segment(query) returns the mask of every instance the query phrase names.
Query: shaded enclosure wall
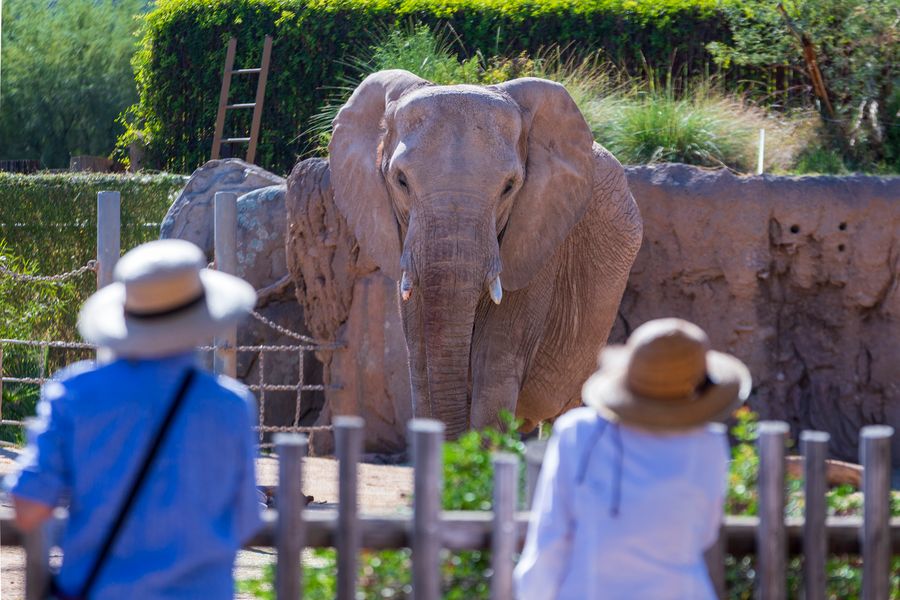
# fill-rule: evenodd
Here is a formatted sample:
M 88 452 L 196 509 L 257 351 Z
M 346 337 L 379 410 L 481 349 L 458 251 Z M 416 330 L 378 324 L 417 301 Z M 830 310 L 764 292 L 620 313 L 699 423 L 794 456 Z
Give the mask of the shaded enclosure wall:
M 762 417 L 788 420 L 796 434 L 805 427 L 831 433 L 833 456 L 857 462 L 857 431 L 865 424 L 888 423 L 900 430 L 900 178 L 856 177 L 737 177 L 726 171 L 708 171 L 683 165 L 628 167 L 629 184 L 644 219 L 644 242 L 634 266 L 610 342 L 622 342 L 630 330 L 653 317 L 678 316 L 696 322 L 707 330 L 715 348 L 733 353 L 747 363 L 755 380 L 750 404 Z M 900 435 L 894 437 L 893 464 L 900 467 Z
M 856 462 L 858 430 L 865 424 L 888 423 L 900 430 L 900 298 L 897 279 L 900 256 L 900 178 L 856 177 L 737 177 L 726 171 L 710 171 L 684 165 L 627 167 L 629 183 L 644 219 L 644 237 L 610 342 L 621 343 L 636 326 L 655 317 L 680 316 L 706 328 L 716 349 L 732 352 L 748 364 L 755 380 L 750 405 L 764 418 L 786 419 L 794 429 L 813 428 L 832 433 L 832 455 Z M 367 418 L 367 450 L 374 452 L 396 451 L 405 447 L 404 425 L 410 409 L 406 356 L 396 299 L 396 286 L 361 255 L 343 219 L 333 207 L 325 160 L 299 164 L 292 179 L 304 168 L 323 173 L 315 190 L 306 194 L 292 193 L 290 181 L 285 202 L 288 216 L 288 264 L 309 328 L 316 337 L 344 341 L 347 348 L 322 357 L 326 382 L 340 389 L 327 394 L 323 423 L 335 414 L 360 413 Z M 900 467 L 900 434 L 894 440 L 893 463 Z

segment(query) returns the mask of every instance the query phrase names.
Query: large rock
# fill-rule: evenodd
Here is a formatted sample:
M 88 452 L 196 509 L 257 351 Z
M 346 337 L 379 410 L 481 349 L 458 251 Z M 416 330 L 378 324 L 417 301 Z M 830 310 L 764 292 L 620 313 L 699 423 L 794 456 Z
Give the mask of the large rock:
M 285 179 L 256 166 L 234 158 L 219 160 L 211 160 L 192 173 L 187 184 L 169 209 L 161 225 L 161 238 L 178 238 L 192 241 L 211 256 L 213 251 L 213 222 L 214 200 L 216 192 L 234 192 L 240 196 L 258 189 L 271 186 L 284 185 Z M 282 236 L 284 232 L 283 219 L 280 228 Z M 239 253 L 242 247 L 239 243 Z
M 214 198 L 217 191 L 237 192 L 237 275 L 266 293 L 257 308 L 261 315 L 288 329 L 308 336 L 301 309 L 295 300 L 287 273 L 285 254 L 285 180 L 258 167 L 237 159 L 209 161 L 192 174 L 186 186 L 169 210 L 161 228 L 161 237 L 183 239 L 193 242 L 203 249 L 212 261 L 214 248 Z M 311 352 L 268 352 L 265 357 L 265 381 L 270 384 L 295 385 L 303 375 L 305 383 L 320 384 L 322 367 Z M 267 425 L 292 425 L 297 417 L 295 392 L 269 391 L 264 394 L 256 392 L 263 409 L 263 422 Z M 239 327 L 238 345 L 297 345 L 301 342 L 252 318 Z M 249 384 L 259 384 L 261 364 L 257 353 L 243 352 L 238 354 L 238 376 Z M 321 392 L 303 392 L 299 418 L 305 424 L 310 424 L 319 412 L 323 401 Z

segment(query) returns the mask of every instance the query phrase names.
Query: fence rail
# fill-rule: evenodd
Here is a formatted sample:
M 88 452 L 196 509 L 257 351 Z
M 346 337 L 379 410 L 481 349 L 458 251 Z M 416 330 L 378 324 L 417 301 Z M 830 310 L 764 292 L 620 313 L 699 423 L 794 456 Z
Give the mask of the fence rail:
M 439 550 L 492 550 L 491 598 L 512 599 L 512 568 L 515 554 L 522 546 L 527 531 L 528 512 L 518 512 L 517 458 L 506 455 L 494 456 L 495 482 L 493 511 L 441 511 L 440 451 L 443 438 L 443 424 L 429 420 L 411 420 L 409 428 L 413 456 L 415 497 L 412 511 L 387 515 L 360 514 L 355 500 L 358 462 L 362 451 L 361 419 L 344 418 L 334 421 L 339 458 L 339 502 L 337 510 L 307 510 L 301 489 L 303 457 L 307 449 L 306 436 L 291 434 L 276 436 L 279 460 L 279 482 L 288 482 L 277 489 L 277 511 L 270 509 L 265 512 L 265 525 L 247 545 L 277 548 L 276 598 L 295 598 L 302 596 L 302 569 L 298 568 L 302 548 L 337 547 L 338 556 L 339 599 L 353 599 L 357 586 L 357 559 L 360 549 L 376 550 L 412 548 L 413 594 L 418 599 L 440 593 Z M 892 431 L 887 427 L 872 427 L 862 430 L 865 479 L 864 516 L 829 517 L 820 523 L 810 519 L 784 518 L 784 504 L 773 501 L 785 487 L 784 470 L 775 466 L 784 462 L 784 427 L 778 423 L 760 424 L 760 472 L 771 470 L 776 475 L 760 488 L 760 503 L 760 516 L 725 516 L 720 537 L 706 561 L 721 598 L 728 597 L 724 584 L 724 555 L 755 555 L 759 560 L 762 552 L 773 552 L 769 561 L 759 561 L 756 582 L 759 597 L 766 599 L 785 594 L 786 586 L 782 569 L 771 567 L 777 560 L 783 564 L 789 556 L 803 555 L 808 562 L 814 552 L 863 555 L 863 597 L 869 600 L 888 600 L 890 592 L 889 556 L 900 555 L 900 517 L 890 518 L 880 499 L 888 497 L 887 477 L 888 463 L 881 460 L 882 447 L 890 442 Z M 44 552 L 51 542 L 44 531 L 22 537 L 14 528 L 9 512 L 0 515 L 0 539 L 3 545 L 19 545 L 27 547 L 27 598 L 40 598 L 48 574 Z M 824 453 L 809 451 L 823 440 L 822 435 L 804 435 L 807 481 L 823 468 Z M 824 598 L 824 580 L 810 580 L 808 569 L 805 582 L 808 599 Z M 528 470 L 539 468 L 542 452 L 528 452 Z M 765 537 L 777 529 L 776 544 Z

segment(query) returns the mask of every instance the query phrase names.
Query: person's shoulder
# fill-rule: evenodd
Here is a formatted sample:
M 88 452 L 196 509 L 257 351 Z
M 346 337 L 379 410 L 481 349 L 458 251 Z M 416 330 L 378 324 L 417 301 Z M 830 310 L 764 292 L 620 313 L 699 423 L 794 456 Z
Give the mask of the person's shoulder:
M 198 370 L 197 380 L 204 390 L 204 395 L 214 400 L 220 405 L 227 406 L 232 408 L 241 407 L 254 410 L 255 404 L 255 398 L 246 385 L 228 376 L 214 374 L 202 370 Z
M 581 407 L 569 410 L 554 421 L 553 434 L 564 440 L 575 439 L 582 437 L 586 432 L 595 430 L 600 423 L 599 422 L 605 419 L 595 410 L 589 407 Z
M 44 400 L 49 401 L 58 401 L 72 394 L 80 388 L 90 385 L 98 370 L 95 361 L 85 360 L 70 364 L 56 372 L 43 384 L 41 393 Z

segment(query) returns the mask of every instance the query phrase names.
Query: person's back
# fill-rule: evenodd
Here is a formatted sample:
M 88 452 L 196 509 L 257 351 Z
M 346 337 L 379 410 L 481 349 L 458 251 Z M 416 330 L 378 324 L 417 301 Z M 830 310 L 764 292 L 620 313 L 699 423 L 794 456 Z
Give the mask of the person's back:
M 84 362 L 72 366 L 44 386 L 36 420 L 29 427 L 29 445 L 20 462 L 22 469 L 4 482 L 14 498 L 17 524 L 26 532 L 47 519 L 53 506 L 68 505 L 69 517 L 62 536 L 63 564 L 55 583 L 62 593 L 97 598 L 229 598 L 233 596 L 232 566 L 238 548 L 259 528 L 261 506 L 255 482 L 255 401 L 247 388 L 230 378 L 214 376 L 199 369 L 193 347 L 239 319 L 253 304 L 256 296 L 251 286 L 233 277 L 204 270 L 205 259 L 197 247 L 178 241 L 161 241 L 139 247 L 122 258 L 117 269 L 122 281 L 97 292 L 85 305 L 78 324 L 83 336 L 123 357 L 96 368 Z M 111 530 L 116 532 L 104 562 L 97 561 Z M 140 467 L 149 459 L 149 470 L 138 486 Z M 97 567 L 99 571 L 87 595 L 84 587 Z M 123 508 L 131 490 L 135 499 L 126 513 Z M 120 514 L 124 520 L 117 530 L 113 525 Z M 173 419 L 163 428 L 169 413 Z
M 728 447 L 724 426 L 706 424 L 724 417 L 745 399 L 750 389 L 750 375 L 736 358 L 710 350 L 705 334 L 693 324 L 674 319 L 652 321 L 638 328 L 625 346 L 606 347 L 601 355 L 600 368 L 583 387 L 584 408 L 574 409 L 557 420 L 541 469 L 526 544 L 515 573 L 518 599 L 649 599 L 700 600 L 716 598 L 702 555 L 717 538 L 726 491 Z
M 541 525 L 520 558 L 520 598 L 606 598 L 701 599 L 715 597 L 702 558 L 703 551 L 715 540 L 721 518 L 727 463 L 727 442 L 725 432 L 711 426 L 670 434 L 657 434 L 610 422 L 588 407 L 571 411 L 558 419 L 544 462 L 546 468 L 535 502 Z M 554 463 L 556 476 L 549 479 Z M 561 551 L 553 551 L 556 543 Z

